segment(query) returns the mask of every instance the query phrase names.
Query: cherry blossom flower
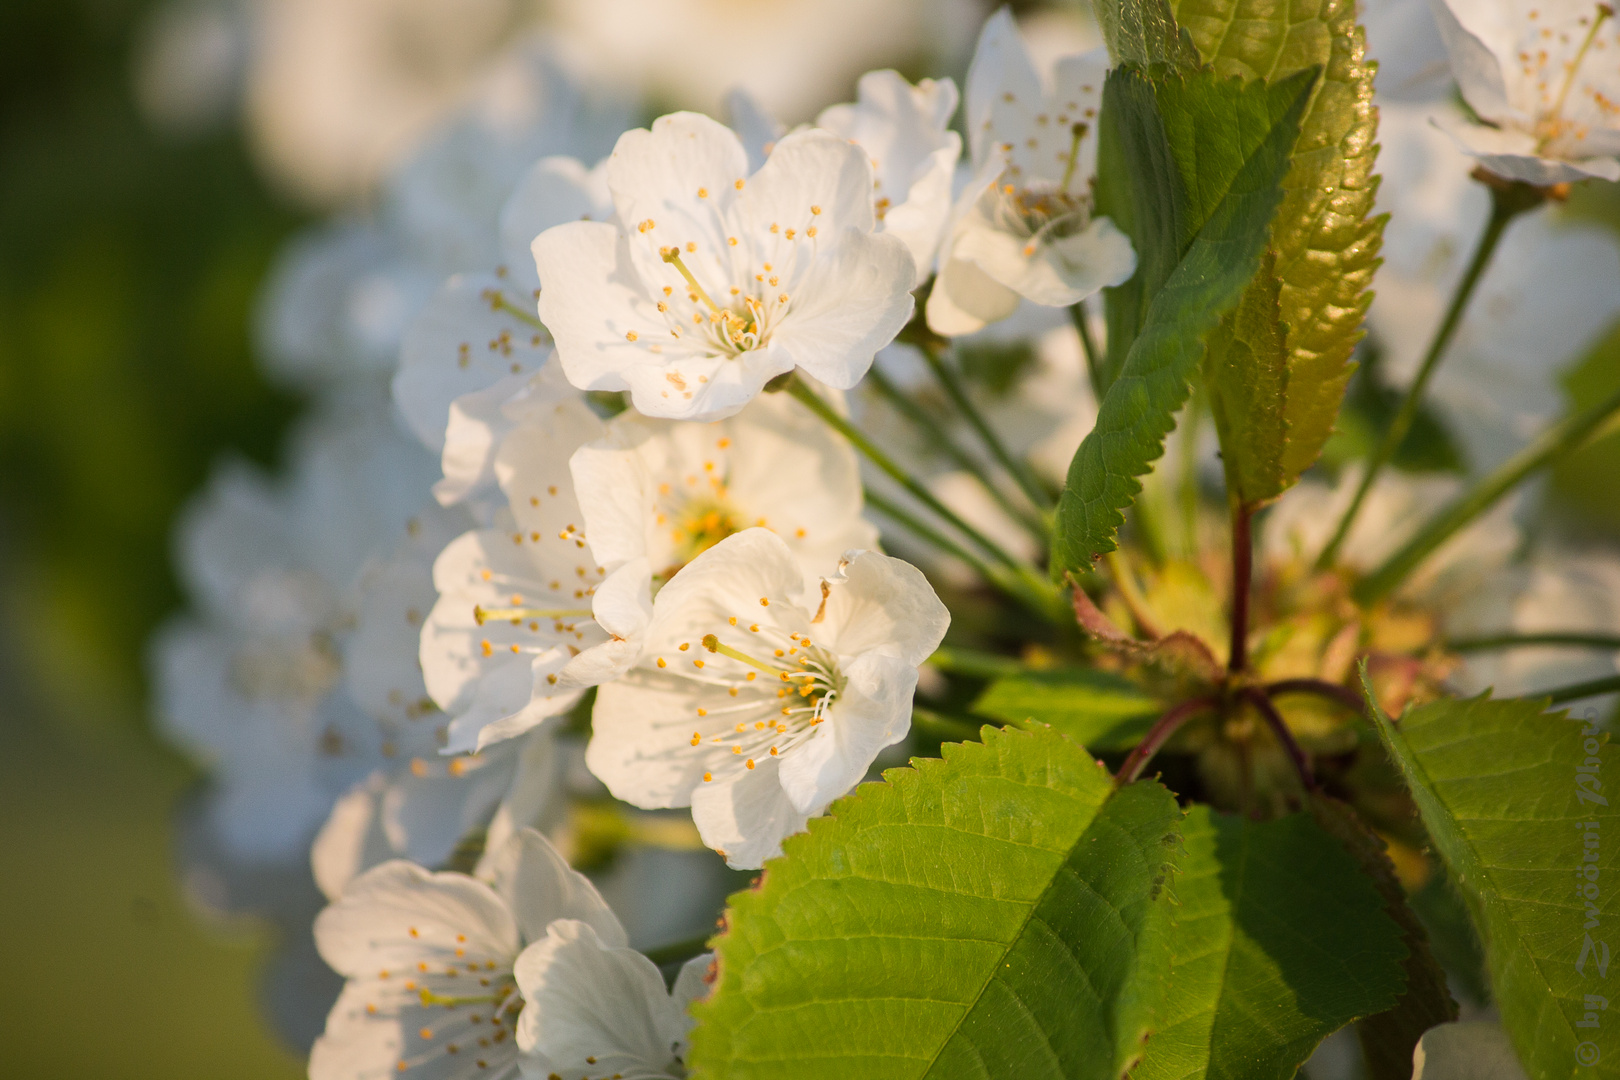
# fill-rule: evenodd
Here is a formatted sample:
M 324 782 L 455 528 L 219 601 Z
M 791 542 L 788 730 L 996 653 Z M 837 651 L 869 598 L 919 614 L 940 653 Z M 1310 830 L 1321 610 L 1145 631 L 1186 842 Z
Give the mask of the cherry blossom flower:
M 870 154 L 874 175 L 874 204 L 880 230 L 904 240 L 913 257 L 920 281 L 930 272 L 951 211 L 953 174 L 961 151 L 961 137 L 947 128 L 959 100 L 953 81 L 924 79 L 914 86 L 894 71 L 884 70 L 863 74 L 857 88 L 857 102 L 830 106 L 817 117 L 816 125 L 850 140 Z
M 1042 305 L 1067 306 L 1129 278 L 1135 269 L 1135 255 L 1128 238 L 1106 218 L 1093 216 L 1091 185 L 1096 160 L 1097 116 L 1108 59 L 1103 50 L 1062 58 L 1055 64 L 1049 83 L 1037 71 L 1010 13 L 1002 8 L 984 26 L 968 77 L 966 119 L 974 176 L 957 200 L 953 223 L 941 253 L 941 266 L 926 307 L 929 327 L 950 337 L 971 332 L 1012 314 L 1022 297 Z
M 1591 0 L 1430 0 L 1461 93 L 1482 123 L 1445 122 L 1445 130 L 1488 171 L 1506 178 L 1543 186 L 1597 177 L 1620 181 L 1620 29 L 1611 3 Z
M 548 229 L 532 245 L 541 283 L 539 317 L 554 336 L 564 370 L 573 384 L 587 390 L 630 390 L 635 407 L 646 415 L 677 419 L 715 419 L 736 413 L 773 378 L 799 368 L 836 389 L 851 387 L 864 375 L 876 351 L 891 340 L 911 317 L 914 267 L 903 242 L 875 232 L 871 167 L 866 153 L 825 131 L 801 131 L 782 138 L 760 171 L 749 177 L 744 147 L 733 132 L 705 116 L 680 112 L 623 135 L 605 168 L 617 215 L 614 222 L 575 222 Z
M 906 736 L 918 666 L 940 642 L 951 617 L 920 572 L 904 562 L 871 552 L 850 552 L 824 583 L 820 596 L 804 599 L 804 574 L 785 540 L 756 527 L 728 537 L 689 563 L 655 598 L 641 659 L 628 674 L 598 690 L 586 763 L 617 797 L 645 809 L 691 805 L 699 833 L 736 868 L 756 867 L 780 851 L 781 841 L 862 779 L 879 750 Z
M 501 440 L 494 467 L 508 503 L 490 528 L 467 532 L 448 545 L 434 564 L 434 583 L 440 595 L 422 631 L 420 657 L 428 693 L 451 716 L 446 749 L 452 752 L 473 751 L 533 729 L 545 719 L 572 706 L 581 691 L 581 684 L 560 682 L 561 673 L 575 655 L 602 642 L 607 636 L 592 619 L 592 599 L 606 574 L 588 550 L 580 511 L 568 470 L 569 456 L 581 445 L 602 436 L 603 425 L 576 395 L 538 406 L 531 418 Z
M 489 881 L 458 873 L 433 873 L 406 861 L 391 861 L 362 874 L 315 921 L 315 938 L 323 959 L 348 980 L 309 1059 L 311 1080 L 354 1080 L 366 1077 L 403 1076 L 516 1078 L 520 1053 L 513 1029 L 525 1005 L 513 970 L 526 944 L 544 939 L 553 920 L 568 920 L 569 927 L 589 926 L 597 939 L 612 948 L 626 946 L 624 929 L 587 879 L 572 869 L 539 833 L 524 829 L 492 859 Z
M 694 1023 L 686 1008 L 708 991 L 706 980 L 714 958 L 705 953 L 685 963 L 669 991 L 657 966 L 641 953 L 606 939 L 592 923 L 562 918 L 550 924 L 545 937 L 526 948 L 516 962 L 515 977 L 526 1004 L 517 1019 L 517 1039 L 523 1055 L 519 1062 L 525 1077 L 540 1080 L 555 1076 L 621 1077 L 625 1080 L 679 1080 L 686 1076 L 687 1036 Z

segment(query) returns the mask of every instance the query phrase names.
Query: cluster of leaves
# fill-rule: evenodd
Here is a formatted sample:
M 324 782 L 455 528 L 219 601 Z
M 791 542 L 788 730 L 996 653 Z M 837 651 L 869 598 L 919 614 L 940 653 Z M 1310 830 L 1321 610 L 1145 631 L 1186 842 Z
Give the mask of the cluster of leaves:
M 1408 896 L 1380 838 L 1351 806 L 1307 786 L 1291 812 L 1270 820 L 1225 814 L 1095 759 L 1142 744 L 1166 703 L 1108 671 L 1068 669 L 994 677 L 972 711 L 1000 723 L 841 799 L 732 903 L 716 948 L 715 990 L 698 1008 L 690 1064 L 699 1077 L 1291 1078 L 1327 1035 L 1354 1022 L 1370 1077 L 1406 1080 L 1422 1033 L 1457 1016 L 1442 963 L 1482 941 L 1490 996 L 1532 1076 L 1620 1075 L 1576 1045 L 1592 1041 L 1582 948 L 1617 909 L 1608 887 L 1614 820 L 1596 777 L 1612 754 L 1606 739 L 1535 700 L 1441 699 L 1389 719 L 1364 673 L 1363 742 L 1386 755 L 1453 892 L 1418 905 Z M 1197 384 L 1215 417 L 1234 515 L 1243 519 L 1290 487 L 1323 451 L 1344 397 L 1383 227 L 1371 214 L 1376 113 L 1353 0 L 1284 5 L 1256 0 L 1098 0 L 1097 9 L 1114 58 L 1099 122 L 1098 206 L 1134 240 L 1139 271 L 1104 297 L 1109 342 L 1092 375 L 1103 394 L 1096 426 L 1077 451 L 1056 511 L 1052 571 L 1078 577 L 1117 545 L 1119 529 Z M 1425 910 L 1461 898 L 1461 939 L 1430 941 Z M 1205 680 L 1220 693 L 1253 694 L 1240 656 Z M 1107 623 L 1076 590 L 1081 624 Z

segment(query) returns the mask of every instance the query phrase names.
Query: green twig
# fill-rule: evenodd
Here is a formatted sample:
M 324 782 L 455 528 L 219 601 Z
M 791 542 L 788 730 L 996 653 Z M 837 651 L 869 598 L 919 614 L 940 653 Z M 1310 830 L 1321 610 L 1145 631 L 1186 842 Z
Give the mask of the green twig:
M 1003 511 L 1026 528 L 1036 540 L 1044 546 L 1050 542 L 1050 529 L 1045 520 L 1025 506 L 1021 506 L 1011 498 L 1003 485 L 995 483 L 985 472 L 981 464 L 949 438 L 936 419 L 930 417 L 880 370 L 875 365 L 868 373 L 867 378 L 877 392 L 908 420 L 934 445 L 975 478 Z
M 1509 633 L 1451 640 L 1445 644 L 1449 650 L 1461 653 L 1520 647 L 1551 646 L 1580 647 L 1620 650 L 1620 635 L 1571 632 L 1550 632 L 1546 633 Z
M 1062 616 L 1054 616 L 1055 599 L 1044 590 L 1036 590 L 1026 581 L 990 564 L 949 537 L 879 493 L 868 491 L 865 497 L 868 505 L 927 543 L 967 564 L 989 583 L 1049 621 L 1060 621 Z
M 938 649 L 927 659 L 926 663 L 943 671 L 972 677 L 995 678 L 1011 677 L 1029 673 L 1035 669 L 1012 657 L 952 646 L 945 646 Z
M 1409 541 L 1354 587 L 1353 596 L 1363 606 L 1387 596 L 1414 568 L 1456 532 L 1482 514 L 1527 477 L 1583 444 L 1586 439 L 1620 411 L 1620 391 L 1615 392 L 1602 402 L 1556 424 L 1429 520 Z
M 1085 301 L 1081 300 L 1070 307 L 1071 318 L 1077 331 L 1087 365 L 1088 376 L 1094 396 L 1099 406 L 1105 394 L 1101 366 L 1103 359 L 1091 333 Z
M 793 378 L 786 388 L 793 396 L 851 442 L 859 452 L 942 519 L 1019 577 L 1030 583 L 1042 594 L 1049 591 L 1045 581 L 1031 566 L 1015 558 L 999 545 L 961 518 L 867 438 L 864 434 L 823 400 L 799 378 Z
M 1407 436 L 1420 408 L 1427 386 L 1445 353 L 1475 288 L 1507 227 L 1517 216 L 1541 204 L 1546 199 L 1543 191 L 1528 184 L 1489 184 L 1492 201 L 1491 213 L 1477 247 L 1427 350 L 1415 379 L 1405 396 L 1397 413 L 1369 461 L 1353 498 L 1316 562 L 1316 570 L 1324 571 L 1333 565 L 1375 480 Z
M 976 432 L 991 454 L 1007 471 L 1030 501 L 1041 511 L 1050 510 L 1053 504 L 1052 497 L 1026 463 L 1013 455 L 970 399 L 956 373 L 944 359 L 942 347 L 938 340 L 925 338 L 918 342 L 919 351 L 953 403 Z
M 1547 697 L 1553 705 L 1620 691 L 1620 674 L 1595 679 L 1573 684 L 1563 687 L 1526 695 L 1529 698 Z

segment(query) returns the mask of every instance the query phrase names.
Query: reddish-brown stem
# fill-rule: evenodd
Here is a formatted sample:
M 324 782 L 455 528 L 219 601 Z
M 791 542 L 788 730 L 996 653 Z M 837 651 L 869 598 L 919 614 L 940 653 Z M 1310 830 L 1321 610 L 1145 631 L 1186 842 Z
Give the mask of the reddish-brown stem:
M 1241 691 L 1241 696 L 1258 710 L 1291 759 L 1303 785 L 1307 791 L 1316 791 L 1318 787 L 1310 761 L 1291 733 L 1279 711 L 1264 691 L 1251 687 Z
M 1132 751 L 1116 774 L 1116 786 L 1123 786 L 1138 779 L 1149 760 L 1186 721 L 1203 712 L 1213 710 L 1217 704 L 1214 698 L 1204 697 L 1187 701 L 1174 706 L 1161 717 Z
M 1234 505 L 1232 516 L 1232 551 L 1233 575 L 1231 633 L 1228 669 L 1234 673 L 1243 671 L 1247 664 L 1247 643 L 1252 572 L 1252 544 L 1251 525 L 1253 510 L 1249 506 L 1239 503 Z
M 1365 704 L 1360 694 L 1349 688 L 1322 680 L 1309 678 L 1296 678 L 1274 682 L 1263 687 L 1265 693 L 1270 696 L 1287 693 L 1307 693 L 1331 699 L 1354 712 L 1360 713 L 1365 710 Z

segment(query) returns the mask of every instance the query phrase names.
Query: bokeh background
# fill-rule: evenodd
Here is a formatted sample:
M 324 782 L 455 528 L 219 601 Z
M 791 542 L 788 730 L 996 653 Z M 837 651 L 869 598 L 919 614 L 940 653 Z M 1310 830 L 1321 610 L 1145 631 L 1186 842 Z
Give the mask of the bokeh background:
M 255 361 L 253 310 L 276 250 L 300 226 L 355 202 L 510 36 L 542 16 L 521 0 L 462 0 L 447 24 L 444 0 L 279 0 L 157 5 L 141 0 L 7 0 L 0 4 L 0 959 L 1 1072 L 11 1080 L 301 1076 L 301 1058 L 264 1023 L 270 954 L 301 928 L 204 915 L 185 898 L 175 850 L 177 825 L 204 778 L 152 734 L 143 650 L 150 631 L 181 604 L 169 549 L 172 517 L 223 450 L 275 467 L 282 433 L 302 403 L 266 381 Z M 813 55 L 841 58 L 817 85 L 785 78 L 773 106 L 792 121 L 847 95 L 859 70 L 892 64 L 909 74 L 960 74 L 985 4 L 865 4 L 826 0 Z M 1554 509 L 1578 530 L 1620 537 L 1620 434 L 1609 435 L 1563 468 L 1553 482 Z M 568 33 L 580 55 L 618 63 L 603 39 L 635 4 L 560 2 L 543 15 Z M 648 116 L 676 103 L 712 108 L 732 75 L 747 81 L 746 56 L 736 68 L 714 67 L 710 83 L 651 80 L 644 89 Z M 1564 390 L 1577 405 L 1620 384 L 1620 333 L 1567 370 Z M 371 51 L 359 76 L 321 50 L 381 25 L 393 36 Z M 1620 198 L 1611 184 L 1582 191 L 1572 209 L 1582 216 L 1620 223 Z M 1352 391 L 1354 432 L 1376 424 L 1390 402 L 1373 391 Z M 1057 7 L 1047 43 L 1069 42 L 1076 10 Z M 324 126 L 297 117 L 322 104 L 341 103 Z M 680 51 L 703 43 L 657 38 L 652 44 Z M 893 9 L 920 23 L 877 26 Z

